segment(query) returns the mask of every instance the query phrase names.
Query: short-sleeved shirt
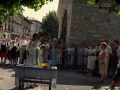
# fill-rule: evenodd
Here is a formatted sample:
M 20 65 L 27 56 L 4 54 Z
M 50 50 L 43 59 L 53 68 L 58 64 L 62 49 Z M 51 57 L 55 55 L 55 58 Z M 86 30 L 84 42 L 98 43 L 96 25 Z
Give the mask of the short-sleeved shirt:
M 120 55 L 120 45 L 117 50 L 117 55 Z
M 69 53 L 70 55 L 70 53 L 75 51 L 75 49 L 73 48 L 69 48 L 71 47 L 67 48 L 68 55 Z
M 108 44 L 106 48 L 108 53 L 108 54 L 112 53 L 112 49 Z

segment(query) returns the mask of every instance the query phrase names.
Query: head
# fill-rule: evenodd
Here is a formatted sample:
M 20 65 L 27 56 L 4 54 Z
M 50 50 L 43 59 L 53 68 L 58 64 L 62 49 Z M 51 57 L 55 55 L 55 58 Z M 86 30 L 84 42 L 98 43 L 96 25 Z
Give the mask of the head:
M 80 47 L 83 47 L 83 43 L 80 43 Z
M 55 38 L 54 37 L 53 42 L 57 42 L 57 38 Z
M 53 44 L 53 48 L 56 49 L 57 48 L 57 44 Z
M 22 39 L 25 40 L 25 35 L 22 35 Z
M 60 46 L 60 42 L 57 42 L 57 46 Z
M 107 45 L 107 43 L 106 42 L 102 42 L 101 45 L 101 47 L 104 51 L 106 49 Z
M 71 44 L 70 42 L 69 47 L 72 48 L 73 46 L 72 42 Z
M 39 39 L 39 35 L 36 33 L 34 33 L 33 36 L 32 40 L 33 39 L 34 40 L 38 40 Z
M 16 43 L 19 43 L 20 40 L 17 38 L 15 39 Z
M 109 40 L 105 40 L 103 41 L 107 43 L 108 46 L 108 41 Z
M 3 38 L 2 43 L 6 43 L 5 38 L 4 40 Z
M 102 45 L 101 44 L 101 41 L 98 41 L 98 46 Z
M 119 46 L 119 41 L 117 40 L 114 41 L 114 46 L 117 47 Z
M 44 44 L 46 45 L 47 44 L 47 40 L 44 40 Z
M 92 42 L 90 45 L 91 49 L 94 49 L 95 47 L 95 42 Z

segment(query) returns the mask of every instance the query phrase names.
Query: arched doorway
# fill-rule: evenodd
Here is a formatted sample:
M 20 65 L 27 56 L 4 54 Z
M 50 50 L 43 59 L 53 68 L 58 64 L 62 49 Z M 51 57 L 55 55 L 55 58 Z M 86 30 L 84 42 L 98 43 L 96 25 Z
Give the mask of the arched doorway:
M 67 29 L 67 9 L 64 14 L 62 25 L 62 26 L 61 39 L 62 39 L 66 42 Z

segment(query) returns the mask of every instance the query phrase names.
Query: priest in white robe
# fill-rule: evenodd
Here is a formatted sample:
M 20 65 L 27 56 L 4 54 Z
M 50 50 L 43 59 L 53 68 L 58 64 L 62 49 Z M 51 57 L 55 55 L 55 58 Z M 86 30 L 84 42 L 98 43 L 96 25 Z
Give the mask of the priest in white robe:
M 28 65 L 32 66 L 36 65 L 36 53 L 37 55 L 36 50 L 38 48 L 40 44 L 40 40 L 39 35 L 35 33 L 34 35 L 33 33 L 33 39 L 29 42 L 28 49 L 29 55 L 26 65 Z

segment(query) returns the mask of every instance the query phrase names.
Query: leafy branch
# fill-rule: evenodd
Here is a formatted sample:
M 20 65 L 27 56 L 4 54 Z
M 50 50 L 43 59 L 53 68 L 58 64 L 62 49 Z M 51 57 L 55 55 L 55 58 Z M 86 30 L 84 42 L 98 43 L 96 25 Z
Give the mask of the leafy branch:
M 120 15 L 120 9 L 119 11 L 117 7 L 120 5 L 120 0 L 114 0 L 114 3 L 110 6 L 103 6 L 99 1 L 101 0 L 87 0 L 87 3 L 93 5 L 96 3 L 99 4 L 99 9 L 107 9 L 109 13 L 114 12 L 117 16 Z
M 23 6 L 25 7 L 25 6 L 29 8 L 30 9 L 35 9 L 33 10 L 38 11 L 41 7 L 49 2 L 54 1 L 52 0 L 0 0 L 0 20 L 5 21 L 7 21 L 10 17 L 11 16 L 14 14 L 18 14 L 22 15 L 22 9 L 21 11 L 20 7 Z

